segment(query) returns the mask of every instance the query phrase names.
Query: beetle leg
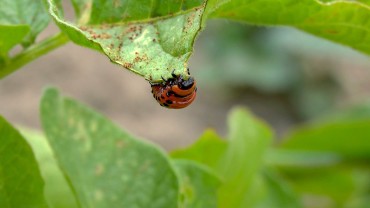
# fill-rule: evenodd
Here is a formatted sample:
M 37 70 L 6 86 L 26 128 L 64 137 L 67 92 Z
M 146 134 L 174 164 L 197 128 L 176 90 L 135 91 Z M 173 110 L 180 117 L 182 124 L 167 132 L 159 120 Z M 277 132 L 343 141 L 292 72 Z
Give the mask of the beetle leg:
M 174 74 L 175 70 L 174 68 L 173 71 L 171 73 L 172 77 L 175 78 L 177 77 L 175 73 Z

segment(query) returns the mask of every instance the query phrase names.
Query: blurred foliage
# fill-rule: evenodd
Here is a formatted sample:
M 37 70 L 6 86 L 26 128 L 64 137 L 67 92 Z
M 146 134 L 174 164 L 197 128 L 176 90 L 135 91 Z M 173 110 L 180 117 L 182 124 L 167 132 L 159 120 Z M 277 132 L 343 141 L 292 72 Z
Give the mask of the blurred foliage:
M 57 5 L 59 1 L 55 0 L 48 0 L 48 6 L 51 15 L 55 22 L 63 32 L 75 43 L 102 52 L 114 63 L 121 65 L 122 67 L 142 76 L 147 80 L 155 82 L 162 82 L 162 77 L 167 78 L 171 77 L 171 72 L 176 68 L 176 74 L 181 74 L 185 77 L 188 77 L 186 63 L 191 54 L 194 40 L 200 29 L 205 5 L 203 0 L 190 0 L 178 2 L 172 1 L 123 1 L 111 0 L 101 1 L 95 0 L 87 2 L 75 2 L 76 18 L 74 21 L 67 21 L 63 15 L 63 8 Z
M 212 88 L 218 88 L 220 93 L 231 95 L 237 98 L 247 91 L 256 91 L 263 94 L 273 94 L 285 97 L 295 109 L 291 109 L 302 118 L 311 118 L 326 112 L 330 110 L 339 103 L 344 92 L 343 86 L 349 84 L 340 76 L 347 76 L 341 71 L 359 68 L 370 69 L 370 61 L 367 57 L 349 48 L 306 34 L 294 29 L 284 28 L 275 28 L 271 29 L 242 25 L 225 21 L 210 21 L 200 38 L 197 52 L 201 55 L 201 59 L 197 60 L 201 64 L 197 64 L 201 70 L 195 72 L 203 85 Z
M 231 112 L 228 120 L 229 134 L 226 141 L 211 130 L 207 130 L 196 143 L 187 148 L 173 151 L 170 157 L 157 147 L 128 134 L 94 111 L 69 98 L 62 97 L 54 88 L 46 91 L 41 104 L 41 116 L 46 136 L 30 131 L 21 131 L 33 149 L 43 181 L 33 185 L 41 191 L 45 182 L 44 196 L 50 207 L 110 207 L 118 205 L 143 207 L 163 207 L 208 208 L 212 207 L 229 208 L 305 207 L 310 208 L 333 208 L 340 207 L 365 208 L 369 205 L 370 189 L 370 141 L 368 124 L 370 117 L 357 117 L 358 110 L 349 110 L 339 118 L 329 116 L 296 129 L 278 144 L 272 145 L 274 137 L 269 126 L 254 116 L 245 108 L 236 108 Z M 25 173 L 38 170 L 35 163 L 31 166 L 24 166 L 24 163 L 14 162 L 11 168 L 1 168 L 1 176 L 11 176 L 13 170 L 22 168 Z M 18 142 L 25 143 L 9 124 L 4 121 L 0 130 L 0 140 L 10 139 L 8 131 L 17 136 Z M 1 147 L 2 158 L 12 158 L 13 152 Z M 35 199 L 35 193 L 25 195 L 25 200 Z M 28 189 L 17 189 L 20 195 L 27 193 Z M 28 151 L 29 156 L 24 159 L 33 158 L 32 152 Z M 9 191 L 17 186 L 8 185 Z M 369 111 L 370 106 L 366 109 L 362 106 L 363 111 Z M 23 186 L 32 181 L 23 181 Z
M 296 129 L 280 143 L 276 146 L 267 150 L 258 172 L 254 174 L 253 183 L 249 185 L 245 195 L 238 199 L 248 199 L 248 204 L 228 206 L 220 204 L 220 207 L 308 207 L 313 208 L 346 207 L 361 208 L 369 206 L 370 190 L 370 161 L 369 154 L 370 150 L 369 127 L 356 124 L 361 123 L 366 125 L 370 124 L 370 116 L 364 116 L 356 118 L 358 111 L 356 107 L 354 110 L 348 109 L 346 113 L 342 115 L 340 120 L 335 116 L 325 115 L 325 119 L 316 119 L 318 121 Z M 243 144 L 239 142 L 236 148 L 231 146 L 229 139 L 226 143 L 211 131 L 207 131 L 196 143 L 187 148 L 173 151 L 171 155 L 175 158 L 182 158 L 197 161 L 212 168 L 221 175 L 226 170 L 237 175 L 241 172 L 240 165 L 247 169 L 252 167 L 249 162 L 256 163 L 260 161 L 255 156 L 238 154 L 238 149 L 242 148 Z M 238 136 L 249 142 L 249 154 L 254 154 L 257 148 L 252 145 L 253 138 L 260 133 L 255 132 L 248 128 L 252 125 L 244 123 L 238 131 L 250 131 L 251 136 Z M 228 149 L 238 156 L 242 163 L 238 165 L 234 162 L 229 162 L 227 167 L 222 165 Z M 244 182 L 242 178 L 232 191 L 234 197 L 238 195 L 236 191 Z M 370 106 L 360 108 L 365 112 L 370 111 Z M 259 145 L 265 143 L 259 138 Z M 338 115 L 341 113 L 332 113 L 332 115 Z M 231 133 L 228 139 L 233 138 Z M 246 116 L 244 122 L 246 122 L 248 116 Z M 208 155 L 207 146 L 210 151 Z M 221 192 L 219 197 L 223 197 Z
M 31 207 L 35 207 L 46 208 L 47 206 L 43 193 L 43 187 L 44 183 L 39 170 L 38 164 L 33 154 L 33 152 L 30 146 L 16 129 L 9 124 L 4 118 L 0 116 L 0 192 L 0 208 Z
M 140 207 L 177 207 L 180 190 L 178 178 L 174 168 L 164 153 L 155 146 L 139 140 L 122 130 L 100 115 L 80 104 L 70 99 L 62 97 L 56 89 L 49 89 L 45 93 L 41 103 L 41 120 L 49 144 L 61 169 L 68 180 L 70 188 L 73 192 L 76 199 L 81 207 L 121 207 L 140 203 Z

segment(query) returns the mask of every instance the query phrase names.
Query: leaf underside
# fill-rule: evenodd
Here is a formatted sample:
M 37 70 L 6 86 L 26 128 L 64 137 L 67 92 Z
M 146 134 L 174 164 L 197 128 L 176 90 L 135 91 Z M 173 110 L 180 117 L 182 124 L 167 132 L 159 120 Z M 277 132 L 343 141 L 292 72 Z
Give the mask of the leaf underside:
M 83 8 L 75 0 L 75 4 L 76 13 L 80 19 L 75 23 L 68 22 L 63 18 L 62 11 L 53 0 L 49 0 L 50 11 L 54 19 L 59 26 L 75 43 L 101 51 L 109 57 L 111 61 L 124 67 L 152 82 L 163 82 L 162 77 L 167 78 L 171 77 L 171 73 L 174 69 L 175 74 L 180 74 L 188 78 L 187 69 L 187 61 L 191 54 L 194 40 L 201 28 L 201 23 L 204 6 L 203 1 L 196 0 L 188 1 L 183 1 L 182 6 L 177 0 L 159 1 L 101 1 L 97 0 L 91 1 L 84 1 L 87 6 Z

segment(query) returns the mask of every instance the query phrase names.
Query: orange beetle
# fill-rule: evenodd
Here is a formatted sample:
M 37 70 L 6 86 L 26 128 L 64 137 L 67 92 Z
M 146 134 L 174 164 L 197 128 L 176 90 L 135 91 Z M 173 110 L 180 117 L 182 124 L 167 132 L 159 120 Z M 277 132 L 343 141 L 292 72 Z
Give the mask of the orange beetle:
M 160 83 L 151 83 L 152 92 L 153 96 L 161 106 L 174 109 L 179 109 L 184 108 L 191 104 L 194 100 L 196 96 L 197 86 L 196 88 L 196 83 L 193 77 L 189 77 L 186 81 L 182 75 L 175 75 L 173 70 L 172 77 L 166 80 L 167 79 L 162 78 L 164 82 Z

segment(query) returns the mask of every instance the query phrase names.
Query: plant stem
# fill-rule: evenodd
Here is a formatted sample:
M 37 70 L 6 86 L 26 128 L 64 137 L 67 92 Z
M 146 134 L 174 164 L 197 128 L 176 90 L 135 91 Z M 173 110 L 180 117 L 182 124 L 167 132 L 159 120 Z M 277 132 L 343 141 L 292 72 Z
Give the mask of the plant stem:
M 0 79 L 1 79 L 21 68 L 23 66 L 41 56 L 55 49 L 68 42 L 69 41 L 68 37 L 64 34 L 63 33 L 59 33 L 46 39 L 26 49 L 19 54 L 9 59 L 9 62 L 2 68 L 0 68 Z

